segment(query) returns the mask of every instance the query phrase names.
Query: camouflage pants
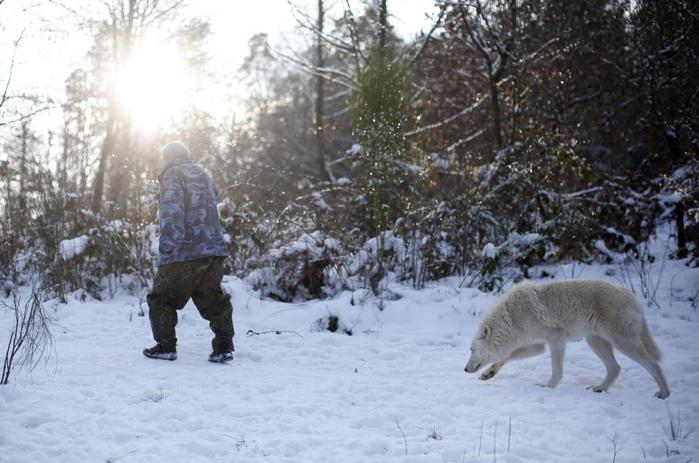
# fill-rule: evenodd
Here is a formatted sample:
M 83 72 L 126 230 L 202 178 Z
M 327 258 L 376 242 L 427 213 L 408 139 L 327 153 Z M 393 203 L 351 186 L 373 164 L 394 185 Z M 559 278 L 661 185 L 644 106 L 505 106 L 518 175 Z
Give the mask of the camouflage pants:
M 223 257 L 207 257 L 195 260 L 168 264 L 160 267 L 156 275 L 152 291 L 147 296 L 152 331 L 156 342 L 167 348 L 175 348 L 176 342 L 175 327 L 177 323 L 177 311 L 183 308 L 191 297 L 202 317 L 210 322 L 210 327 L 215 334 L 212 344 L 214 350 L 232 349 L 234 330 L 232 318 L 232 308 L 229 295 L 224 292 L 220 285 L 223 275 Z

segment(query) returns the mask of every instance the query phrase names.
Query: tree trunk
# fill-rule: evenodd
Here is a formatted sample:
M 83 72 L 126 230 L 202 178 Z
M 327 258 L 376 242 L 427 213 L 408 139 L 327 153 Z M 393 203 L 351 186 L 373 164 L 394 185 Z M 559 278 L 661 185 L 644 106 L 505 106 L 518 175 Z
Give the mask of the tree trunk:
M 106 135 L 101 147 L 98 166 L 94 182 L 91 208 L 93 212 L 98 213 L 101 211 L 102 203 L 102 198 L 104 190 L 104 181 L 107 164 L 110 155 L 113 151 L 114 139 L 114 119 L 112 115 L 110 115 L 106 129 Z
M 684 223 L 684 205 L 681 201 L 675 205 L 675 218 L 677 233 L 677 249 L 678 247 L 677 257 L 681 259 L 687 257 L 688 253 L 686 238 L 685 228 Z
M 114 209 L 113 214 L 119 218 L 126 218 L 130 188 L 131 142 L 131 115 L 126 113 L 120 102 L 116 106 L 119 121 L 116 126 L 115 147 L 115 158 L 117 162 L 113 165 L 114 171 L 112 172 L 113 178 L 110 183 L 109 198 L 111 205 Z M 130 60 L 135 40 L 135 17 L 139 0 L 129 0 L 127 15 L 124 19 L 125 27 L 121 34 L 121 42 L 122 46 L 120 52 L 116 53 L 119 65 L 126 63 Z
M 496 80 L 494 76 L 490 76 L 490 88 L 493 117 L 494 132 L 497 150 L 502 149 L 503 145 L 501 122 L 501 114 L 498 89 Z
M 69 147 L 70 143 L 70 137 L 67 120 L 64 120 L 63 136 L 62 145 L 62 151 L 60 163 L 58 170 L 58 175 L 59 189 L 62 191 L 67 191 L 67 167 L 70 149 Z
M 21 141 L 19 175 L 19 188 L 18 192 L 19 196 L 19 205 L 22 212 L 26 211 L 25 183 L 27 174 L 27 169 L 26 167 L 28 151 L 28 139 L 29 135 L 28 124 L 26 121 L 21 124 Z
M 102 198 L 105 193 L 105 178 L 109 167 L 110 181 L 107 196 L 112 206 L 119 208 L 119 214 L 125 214 L 126 198 L 128 187 L 128 174 L 130 135 L 130 124 L 129 117 L 116 99 L 113 88 L 111 99 L 108 105 L 108 113 L 107 134 L 103 143 L 100 155 L 100 161 L 97 174 L 95 178 L 95 189 L 92 204 L 94 212 L 100 212 L 102 207 Z M 119 3 L 119 11 L 116 7 L 110 8 L 113 57 L 115 61 L 114 78 L 118 75 L 119 67 L 128 61 L 130 57 L 135 33 L 134 29 L 138 0 L 128 0 L 125 11 L 123 3 Z
M 316 80 L 315 122 L 316 151 L 319 173 L 319 180 L 322 181 L 328 180 L 325 155 L 323 117 L 324 119 L 324 80 L 319 71 Z M 322 36 L 324 24 L 324 9 L 323 0 L 318 0 L 317 36 L 316 51 L 316 67 L 319 69 L 324 67 L 323 41 Z
M 387 19 L 387 0 L 380 0 L 379 9 L 379 47 L 384 48 L 386 44 L 386 35 L 388 26 Z

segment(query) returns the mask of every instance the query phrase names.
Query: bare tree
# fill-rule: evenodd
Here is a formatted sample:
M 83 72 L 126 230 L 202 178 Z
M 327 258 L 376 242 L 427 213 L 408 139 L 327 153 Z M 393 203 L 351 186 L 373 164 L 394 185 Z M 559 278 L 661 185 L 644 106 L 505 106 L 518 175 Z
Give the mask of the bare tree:
M 8 384 L 10 375 L 14 366 L 26 367 L 30 370 L 37 366 L 42 359 L 47 360 L 53 348 L 54 341 L 49 328 L 50 322 L 42 304 L 39 292 L 35 289 L 24 303 L 19 296 L 14 292 L 12 306 L 3 303 L 8 309 L 14 312 L 15 322 L 11 332 L 5 354 L 2 373 L 0 377 L 0 384 Z
M 497 150 L 504 146 L 502 122 L 501 98 L 498 84 L 503 78 L 508 60 L 513 58 L 513 47 L 518 17 L 517 0 L 507 0 L 507 9 L 501 6 L 502 1 L 462 0 L 455 3 L 465 36 L 461 40 L 467 47 L 478 52 L 483 61 L 483 70 L 489 85 L 494 136 Z M 509 14 L 509 19 L 504 14 L 505 12 Z M 452 4 L 454 2 L 443 2 Z
M 322 75 L 318 74 L 316 78 L 315 120 L 315 126 L 316 148 L 318 161 L 319 175 L 319 179 L 323 180 L 327 180 L 328 176 L 326 168 L 326 164 L 323 123 L 324 113 L 324 95 L 325 81 Z M 325 13 L 323 0 L 318 0 L 318 16 L 316 26 L 317 30 L 316 37 L 316 69 L 323 69 L 325 66 L 324 51 L 324 41 L 322 37 L 324 26 L 324 15 Z
M 13 48 L 9 64 L 4 81 L 0 80 L 0 127 L 7 126 L 30 119 L 34 116 L 55 107 L 53 103 L 50 99 L 44 100 L 34 95 L 26 94 L 12 94 L 10 90 L 13 83 L 14 74 L 17 63 L 17 54 L 24 37 L 24 29 L 13 42 Z M 9 105 L 10 102 L 21 102 L 22 104 Z
M 101 23 L 102 28 L 98 40 L 109 41 L 110 48 L 101 50 L 103 54 L 102 59 L 107 61 L 111 66 L 110 79 L 107 91 L 105 135 L 101 145 L 97 170 L 93 185 L 92 209 L 96 212 L 101 211 L 107 170 L 111 166 L 111 179 L 109 191 L 109 199 L 120 207 L 121 213 L 125 213 L 129 180 L 127 168 L 131 147 L 131 120 L 115 97 L 116 79 L 122 66 L 129 60 L 135 47 L 142 39 L 148 30 L 157 27 L 172 16 L 182 4 L 184 0 L 112 0 L 106 3 L 106 11 L 108 19 Z M 109 159 L 115 156 L 116 162 L 110 164 Z
M 387 0 L 379 0 L 378 9 L 379 9 L 378 14 L 379 17 L 377 27 L 378 25 L 378 33 L 377 31 L 379 47 L 384 48 L 386 44 L 386 37 L 388 29 L 388 23 Z

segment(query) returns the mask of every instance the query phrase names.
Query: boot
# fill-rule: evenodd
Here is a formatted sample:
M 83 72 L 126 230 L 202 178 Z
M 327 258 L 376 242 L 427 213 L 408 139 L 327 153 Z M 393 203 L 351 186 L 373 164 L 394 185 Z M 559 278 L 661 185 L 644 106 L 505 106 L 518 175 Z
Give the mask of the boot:
M 175 347 L 169 348 L 165 347 L 160 344 L 156 344 L 154 347 L 143 349 L 143 355 L 150 358 L 166 360 L 173 361 L 177 359 L 177 355 Z
M 233 359 L 233 346 L 226 346 L 224 347 L 214 348 L 208 359 L 210 362 L 217 363 L 224 363 Z

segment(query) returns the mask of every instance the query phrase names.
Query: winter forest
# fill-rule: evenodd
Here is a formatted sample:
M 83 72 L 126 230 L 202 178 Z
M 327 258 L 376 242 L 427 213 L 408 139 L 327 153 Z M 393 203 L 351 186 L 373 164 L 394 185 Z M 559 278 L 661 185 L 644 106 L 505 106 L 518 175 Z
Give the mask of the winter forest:
M 0 461 L 407 461 L 424 462 L 699 461 L 699 341 L 699 4 L 689 0 L 285 0 L 234 1 L 146 0 L 0 0 L 0 352 L 5 358 L 0 389 Z M 665 402 L 652 398 L 654 385 L 646 369 L 619 354 L 623 373 L 607 394 L 584 391 L 605 369 L 584 342 L 569 345 L 563 382 L 554 390 L 534 386 L 550 373 L 549 354 L 510 365 L 486 383 L 464 372 L 472 337 L 483 314 L 511 288 L 524 280 L 543 282 L 584 278 L 602 279 L 633 291 L 660 346 L 672 396 Z M 227 248 L 222 285 L 233 303 L 236 357 L 226 366 L 207 365 L 209 326 L 190 305 L 178 315 L 178 362 L 153 362 L 138 351 L 152 341 L 146 299 L 158 269 L 160 148 L 172 140 L 181 140 L 218 187 L 217 208 Z

